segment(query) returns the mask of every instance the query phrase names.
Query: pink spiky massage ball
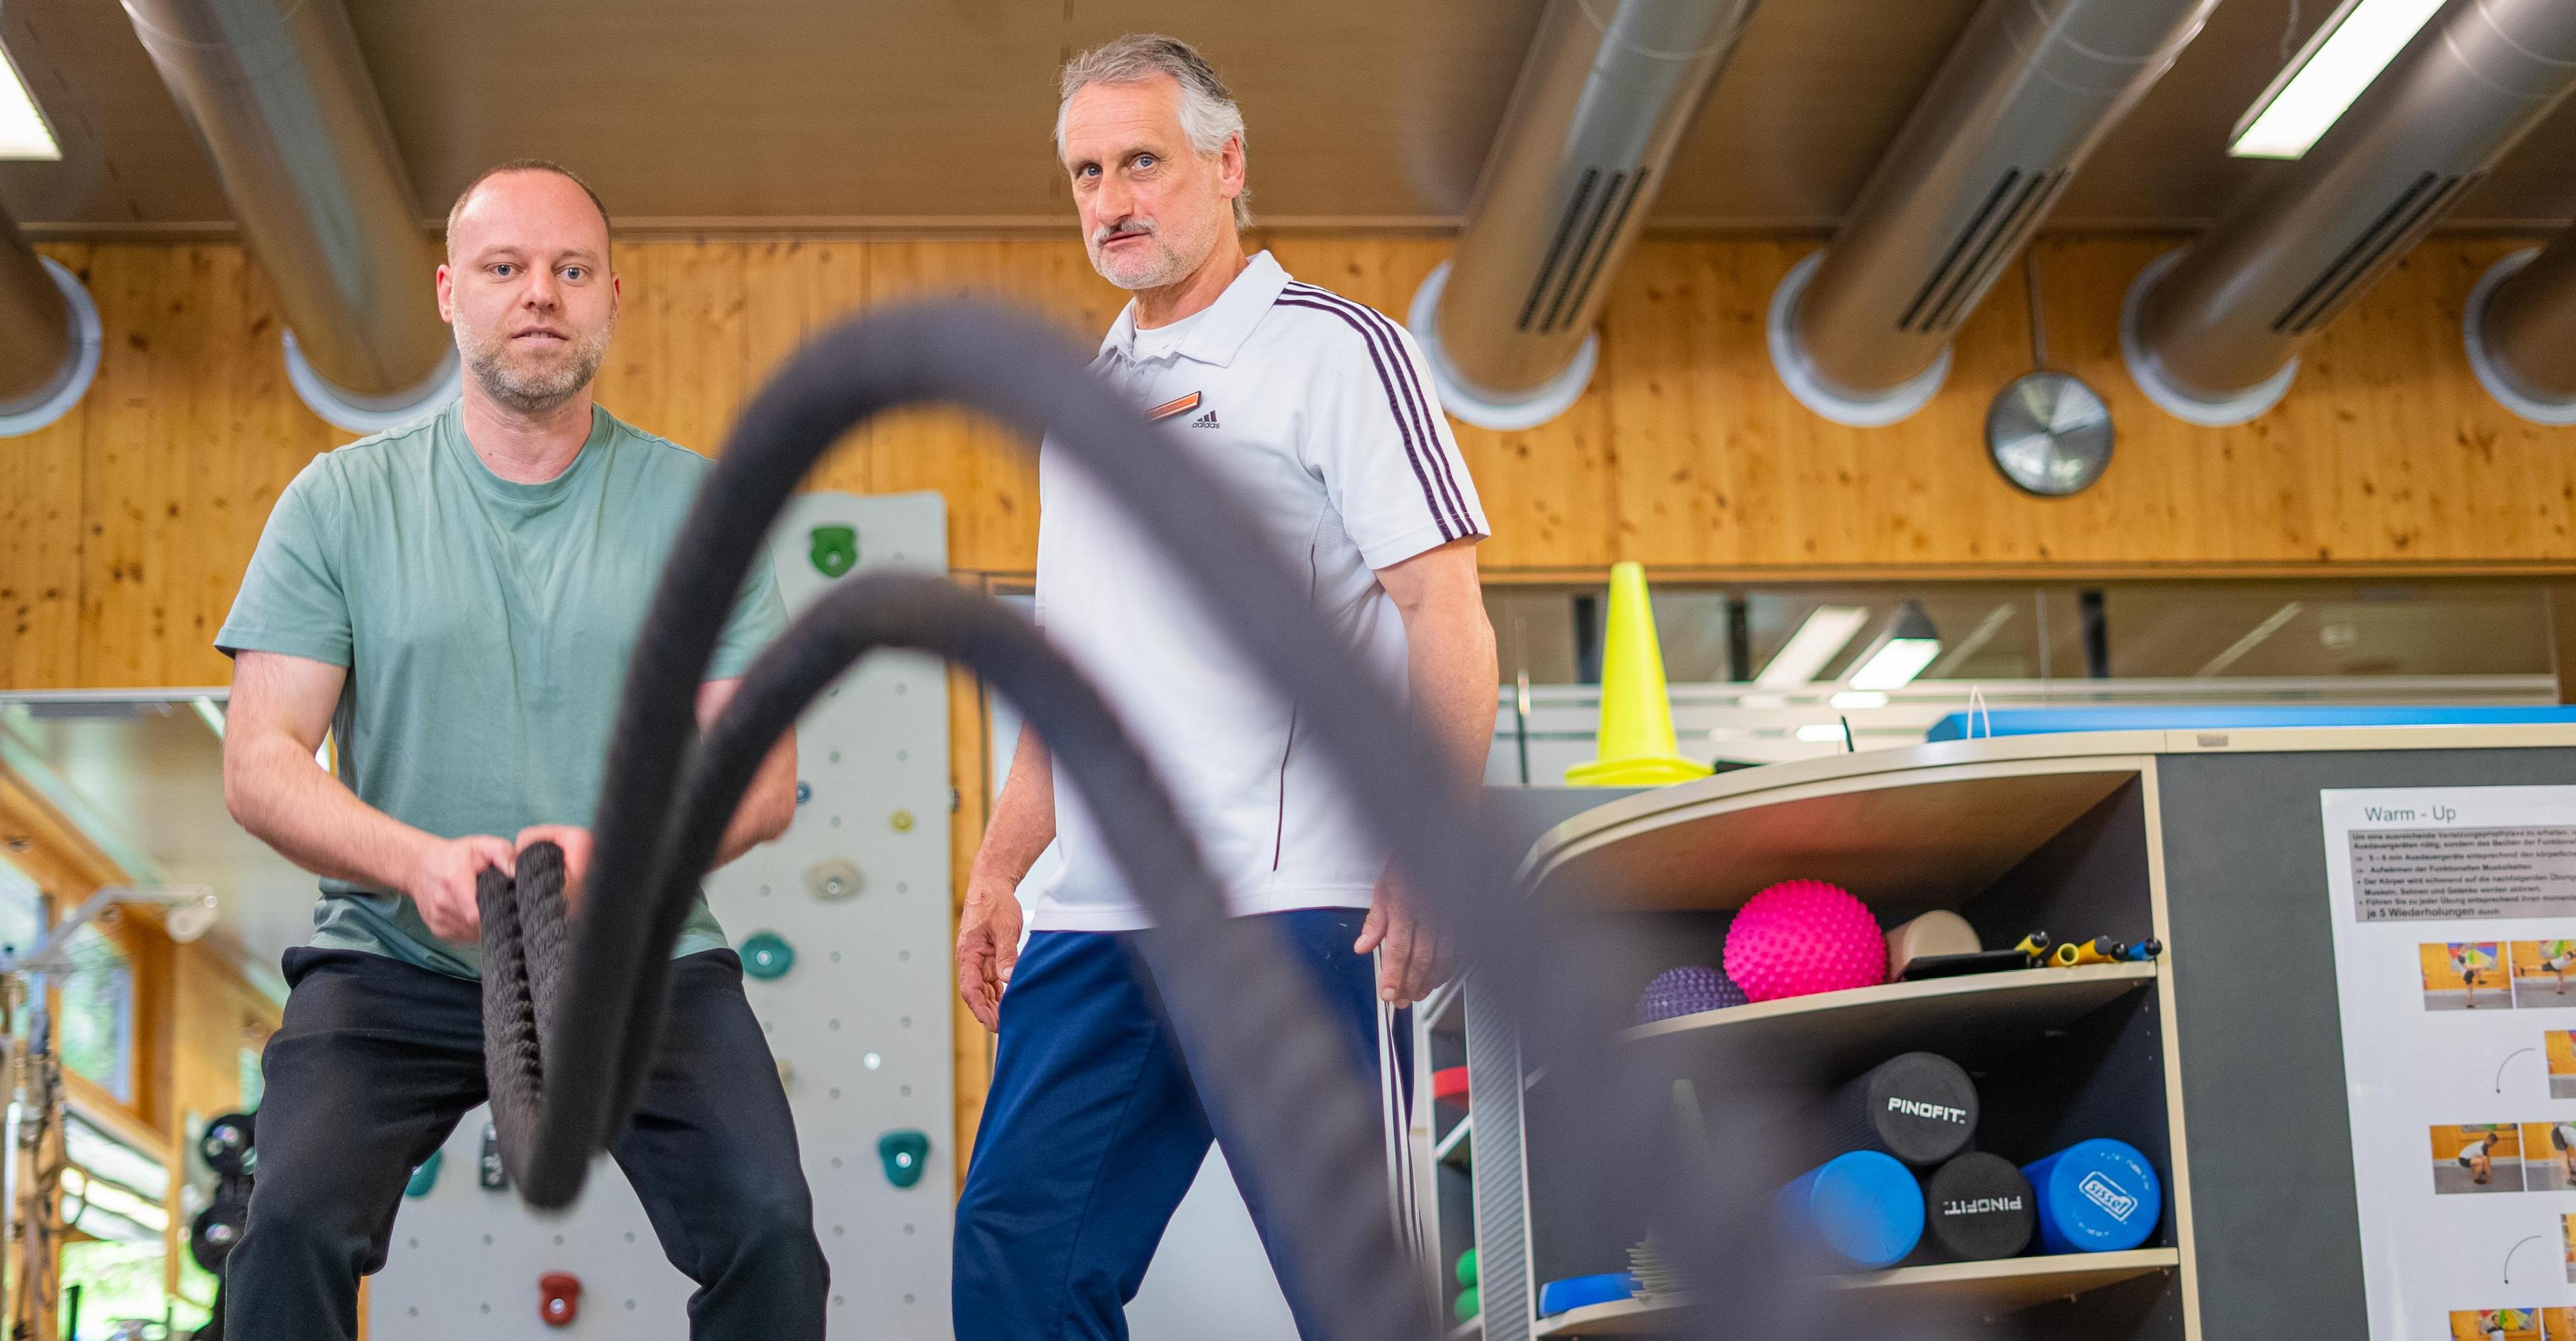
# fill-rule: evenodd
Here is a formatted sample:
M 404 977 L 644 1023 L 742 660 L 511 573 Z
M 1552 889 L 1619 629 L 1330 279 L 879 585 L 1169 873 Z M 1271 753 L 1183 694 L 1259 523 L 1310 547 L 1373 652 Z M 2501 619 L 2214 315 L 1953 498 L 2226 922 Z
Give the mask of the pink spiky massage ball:
M 1819 881 L 1794 879 L 1761 890 L 1739 910 L 1728 932 L 1723 954 L 1726 976 L 1741 986 L 1749 1000 L 1757 1002 L 1799 995 L 1877 985 L 1886 980 L 1887 942 L 1874 916 L 1862 902 L 1838 886 Z

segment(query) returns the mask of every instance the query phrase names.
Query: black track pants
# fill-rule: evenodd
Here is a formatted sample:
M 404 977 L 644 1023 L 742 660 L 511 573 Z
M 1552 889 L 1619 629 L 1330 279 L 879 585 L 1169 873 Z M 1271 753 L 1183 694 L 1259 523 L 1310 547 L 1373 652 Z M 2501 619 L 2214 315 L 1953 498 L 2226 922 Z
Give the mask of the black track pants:
M 486 1098 L 480 985 L 364 952 L 303 948 L 287 953 L 283 971 L 292 988 L 282 1025 L 264 1055 L 265 1098 L 257 1118 L 257 1175 L 246 1236 L 225 1263 L 226 1331 L 233 1341 L 337 1341 L 355 1336 L 358 1280 L 382 1266 L 408 1172 L 441 1145 L 463 1115 Z M 610 1150 L 635 1189 L 671 1262 L 700 1286 L 689 1302 L 693 1337 L 802 1341 L 823 1336 L 828 1281 L 788 1106 L 765 1040 L 742 991 L 740 962 L 731 951 L 711 951 L 675 961 L 661 1053 L 631 1125 Z

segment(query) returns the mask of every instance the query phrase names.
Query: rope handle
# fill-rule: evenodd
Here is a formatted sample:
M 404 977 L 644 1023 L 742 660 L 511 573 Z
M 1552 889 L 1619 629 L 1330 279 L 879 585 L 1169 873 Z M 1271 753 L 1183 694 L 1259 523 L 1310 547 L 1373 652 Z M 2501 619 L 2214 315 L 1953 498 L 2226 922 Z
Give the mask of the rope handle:
M 492 1116 L 504 1162 L 514 1182 L 526 1185 L 522 1164 L 534 1147 L 535 1126 L 545 1090 L 544 1039 L 555 1017 L 556 991 L 569 942 L 564 887 L 567 869 L 560 845 L 549 841 L 533 844 L 517 856 L 515 876 L 489 866 L 478 875 L 477 901 L 481 919 L 482 987 L 486 1074 Z

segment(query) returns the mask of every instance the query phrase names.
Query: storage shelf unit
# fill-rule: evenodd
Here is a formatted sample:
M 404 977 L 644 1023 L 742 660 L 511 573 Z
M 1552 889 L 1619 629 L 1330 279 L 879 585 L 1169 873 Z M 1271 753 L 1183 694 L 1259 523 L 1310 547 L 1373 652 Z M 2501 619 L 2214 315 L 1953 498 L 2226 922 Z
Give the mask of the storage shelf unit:
M 1784 879 L 1824 879 L 1853 891 L 1888 925 L 1937 907 L 1962 912 L 1990 947 L 2032 931 L 2163 941 L 2163 961 L 1886 986 L 1744 1007 L 1622 1031 L 1621 1053 L 1671 1073 L 1677 1100 L 1718 1092 L 1735 1102 L 1687 1109 L 1728 1125 L 1711 1142 L 1784 1178 L 1814 1160 L 1815 1125 L 1774 1122 L 1885 1055 L 1917 1047 L 1953 1056 L 1978 1079 L 1981 1149 L 2023 1162 L 2092 1135 L 2135 1144 L 2163 1176 L 2165 1200 L 2153 1238 L 2136 1253 L 1916 1267 L 1843 1279 L 1842 1302 L 1864 1313 L 1883 1301 L 1950 1341 L 2202 1341 L 2372 1334 L 2347 1080 L 2342 994 L 2393 989 L 2337 955 L 2320 793 L 2340 789 L 2576 786 L 2576 725 L 2150 729 L 1954 741 L 1753 768 L 1643 792 L 1547 798 L 1544 789 L 1495 789 L 1487 807 L 1563 805 L 1527 849 L 1518 892 L 1607 933 L 1591 953 L 1534 960 L 1518 999 L 1587 992 L 1619 1008 L 1664 968 L 1718 963 L 1731 916 L 1758 890 Z M 1597 1198 L 1603 1115 L 1595 1097 L 1551 1081 L 1493 992 L 1468 979 L 1444 1046 L 1467 1059 L 1476 1099 L 1469 1173 L 1436 1162 L 1430 1134 L 1416 1150 L 1448 1195 L 1468 1181 L 1482 1274 L 1482 1341 L 1669 1333 L 1680 1322 L 1671 1303 L 1629 1303 L 1538 1319 L 1534 1299 L 1544 1281 L 1622 1269 L 1652 1210 Z M 2440 1333 L 2439 1311 L 2401 1325 Z
M 1814 994 L 1671 1018 L 1627 1030 L 1622 1039 L 1674 1047 L 1700 1039 L 1716 1040 L 1816 1076 L 1848 1072 L 1905 1051 L 1936 1050 L 1968 1066 L 2071 1023 L 2127 993 L 2152 985 L 2158 966 L 2145 962 L 2010 971 Z
M 1995 1261 L 1936 1264 L 1827 1278 L 1832 1287 L 1867 1295 L 1872 1305 L 1902 1310 L 1937 1305 L 1944 1312 L 1994 1318 L 2179 1266 L 2179 1252 L 2169 1247 L 2125 1252 L 2012 1258 Z M 1533 1335 L 1544 1339 L 1668 1334 L 1690 1306 L 1688 1300 L 1647 1298 L 1618 1301 L 1575 1309 L 1545 1319 Z
M 2152 817 L 2155 740 L 2123 738 L 1978 741 L 1761 767 L 1608 800 L 1556 825 L 1535 843 L 1522 867 L 1523 894 L 1621 927 L 1637 980 L 1606 989 L 1628 993 L 1674 963 L 1714 963 L 1732 914 L 1762 888 L 1792 878 L 1830 881 L 1862 897 L 1886 926 L 1938 908 L 1963 912 L 1988 946 L 2009 945 L 2027 932 L 2166 939 Z M 2195 1338 L 2168 1296 L 2188 1296 L 2188 1177 L 2180 1163 L 2178 1102 L 2166 1070 L 2170 973 L 2158 962 L 2010 971 L 1809 995 L 1680 1017 L 1623 1030 L 1619 1040 L 1675 1075 L 1764 1091 L 1740 1116 L 1786 1112 L 1898 1052 L 1933 1050 L 1971 1069 L 1988 1099 L 1980 1147 L 2023 1161 L 2091 1135 L 2116 1136 L 2140 1147 L 2165 1177 L 2169 1199 L 2155 1237 L 2138 1252 L 1928 1265 L 1829 1278 L 1853 1304 L 1949 1319 L 1961 1338 L 1986 1334 L 1995 1318 L 2016 1313 L 2012 1335 L 2046 1341 L 2115 1333 L 2147 1341 Z M 1486 1310 L 1482 1335 L 1491 1339 L 1668 1334 L 1682 1319 L 1673 1301 L 1625 1301 L 1537 1319 L 1531 1304 L 1544 1281 L 1616 1268 L 1646 1227 L 1583 1205 L 1571 1157 L 1590 1134 L 1581 1096 L 1555 1094 L 1519 1045 L 1469 981 L 1464 1026 L 1476 1107 L 1472 1137 L 1443 1132 L 1442 1154 L 1473 1142 L 1486 1157 L 1471 1164 Z M 2158 1274 L 2168 1285 L 2139 1284 L 2071 1316 L 2056 1302 Z

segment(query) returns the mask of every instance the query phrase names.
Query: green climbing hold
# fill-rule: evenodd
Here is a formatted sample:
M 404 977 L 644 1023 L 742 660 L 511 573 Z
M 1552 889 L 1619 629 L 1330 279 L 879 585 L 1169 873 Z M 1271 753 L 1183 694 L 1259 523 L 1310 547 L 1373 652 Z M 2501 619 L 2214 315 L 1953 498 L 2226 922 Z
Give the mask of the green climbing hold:
M 1462 1287 L 1473 1287 L 1479 1284 L 1477 1250 L 1473 1247 L 1469 1247 L 1460 1254 L 1455 1265 L 1455 1278 Z
M 774 932 L 760 931 L 745 939 L 740 950 L 745 972 L 751 977 L 762 980 L 772 980 L 782 977 L 793 967 L 796 952 L 787 941 Z
M 886 1176 L 891 1184 L 898 1188 L 909 1188 L 918 1183 L 923 1176 L 930 1147 L 929 1137 L 918 1129 L 897 1129 L 885 1133 L 879 1139 L 877 1149 Z
M 1480 1292 L 1478 1288 L 1471 1286 L 1461 1292 L 1453 1304 L 1453 1316 L 1460 1322 L 1470 1321 L 1479 1316 L 1481 1312 Z
M 854 527 L 843 525 L 821 525 L 811 529 L 809 556 L 815 568 L 827 577 L 836 578 L 850 571 L 859 559 L 858 537 Z
M 405 1188 L 405 1195 L 410 1198 L 420 1198 L 428 1195 L 434 1186 L 443 1161 L 443 1149 L 433 1151 L 426 1160 L 413 1169 Z

